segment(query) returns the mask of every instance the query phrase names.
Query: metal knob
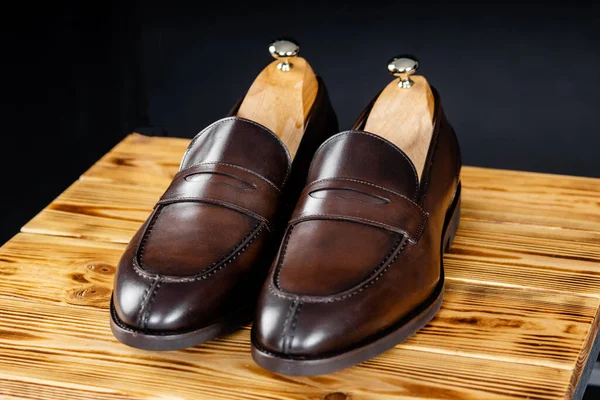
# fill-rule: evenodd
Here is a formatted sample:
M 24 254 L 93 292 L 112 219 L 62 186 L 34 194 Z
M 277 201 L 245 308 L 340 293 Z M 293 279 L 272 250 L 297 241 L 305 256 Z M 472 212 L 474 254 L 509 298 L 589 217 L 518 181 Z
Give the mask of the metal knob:
M 401 55 L 393 58 L 388 62 L 387 68 L 390 73 L 395 76 L 399 78 L 398 86 L 402 88 L 409 88 L 415 83 L 409 77 L 416 72 L 419 67 L 419 63 L 416 57 L 408 55 Z
M 299 47 L 298 43 L 293 40 L 289 39 L 277 39 L 272 42 L 269 46 L 269 51 L 274 58 L 281 61 L 277 64 L 277 68 L 282 71 L 289 71 L 293 66 L 293 64 L 289 62 L 289 59 L 296 56 L 299 51 Z

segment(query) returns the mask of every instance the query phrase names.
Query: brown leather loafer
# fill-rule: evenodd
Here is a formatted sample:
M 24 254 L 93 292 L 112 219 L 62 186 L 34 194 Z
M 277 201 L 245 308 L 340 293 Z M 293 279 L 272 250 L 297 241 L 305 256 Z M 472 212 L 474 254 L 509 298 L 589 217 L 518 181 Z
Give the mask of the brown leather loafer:
M 245 97 L 227 117 L 208 126 L 193 139 L 170 186 L 158 202 L 150 216 L 130 242 L 118 266 L 111 305 L 111 328 L 117 340 L 134 347 L 153 350 L 171 350 L 193 346 L 235 329 L 251 319 L 259 290 L 264 281 L 287 220 L 294 204 L 303 186 L 310 161 L 318 146 L 337 131 L 337 120 L 330 104 L 323 81 L 311 75 L 308 64 L 298 57 L 290 71 L 279 71 L 276 61 L 266 68 Z M 300 135 L 299 145 L 295 146 L 293 162 L 290 153 L 293 146 L 284 139 L 291 132 L 276 124 L 278 120 L 287 111 L 301 119 L 288 121 L 296 138 Z M 311 93 L 307 94 L 297 90 L 311 80 Z M 312 105 L 309 110 L 303 110 L 307 97 Z M 304 102 L 295 100 L 294 93 L 303 95 Z
M 459 222 L 460 206 L 460 188 L 459 175 L 461 164 L 458 141 L 443 112 L 438 94 L 422 77 L 415 77 L 415 87 L 403 88 L 392 82 L 363 113 L 352 130 L 335 135 L 324 143 L 316 153 L 308 174 L 308 181 L 289 223 L 279 252 L 260 295 L 252 335 L 252 354 L 255 361 L 266 369 L 291 375 L 314 375 L 328 373 L 356 364 L 381 353 L 403 341 L 429 322 L 441 306 L 444 286 L 443 252 L 450 246 Z M 395 115 L 402 116 L 397 124 L 391 119 Z M 398 105 L 392 116 L 385 114 Z M 376 121 L 383 115 L 387 121 Z

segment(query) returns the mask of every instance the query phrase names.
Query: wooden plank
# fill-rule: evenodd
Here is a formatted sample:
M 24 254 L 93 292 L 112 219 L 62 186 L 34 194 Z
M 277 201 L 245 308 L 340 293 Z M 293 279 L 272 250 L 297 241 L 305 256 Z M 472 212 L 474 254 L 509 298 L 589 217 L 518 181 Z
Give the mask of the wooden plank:
M 459 229 L 452 248 L 445 256 L 444 263 L 448 279 L 481 284 L 541 289 L 559 293 L 574 293 L 596 297 L 600 296 L 600 238 L 598 233 L 586 231 L 574 231 L 532 226 L 524 227 L 517 224 L 499 224 L 465 219 L 461 221 Z
M 45 302 L 97 307 L 107 310 L 112 290 L 113 278 L 117 264 L 125 248 L 125 244 L 120 244 L 87 240 L 57 237 L 44 235 L 19 234 L 0 249 L 0 295 L 23 299 L 33 299 Z
M 423 351 L 508 361 L 567 369 L 574 367 L 598 308 L 599 298 L 536 290 L 499 287 L 476 283 L 455 282 L 449 278 L 442 309 L 436 318 L 418 335 L 406 342 L 405 346 Z M 0 274 L 4 275 L 0 283 L 0 293 L 21 299 L 33 299 L 60 305 L 82 306 L 108 309 L 113 276 L 124 245 L 77 239 L 70 239 L 41 235 L 20 234 L 0 249 Z M 93 324 L 94 330 L 105 321 L 97 321 Z
M 301 399 L 320 400 L 335 392 L 346 392 L 354 399 L 430 398 L 498 399 L 513 398 L 556 399 L 570 397 L 578 385 L 600 322 L 600 180 L 468 167 L 463 168 L 463 215 L 453 249 L 445 257 L 447 288 L 443 307 L 434 320 L 414 337 L 381 356 L 350 369 L 322 377 L 294 378 L 272 374 L 254 365 L 249 356 L 249 330 L 247 326 L 232 335 L 184 351 L 161 353 L 140 351 L 118 344 L 109 332 L 107 309 L 116 265 L 126 243 L 142 223 L 176 171 L 189 139 L 147 138 L 136 134 L 130 135 L 24 227 L 23 231 L 0 249 L 0 398 L 87 398 Z
M 34 377 L 35 378 L 26 378 L 18 377 L 3 373 L 0 373 L 0 395 L 3 400 L 15 400 L 30 399 L 53 400 L 77 399 L 80 400 L 97 400 L 101 399 L 110 400 L 118 400 L 140 398 L 146 398 L 146 396 L 137 396 L 131 391 L 128 393 L 97 387 L 90 384 L 84 384 L 72 382 L 58 382 L 53 380 Z
M 463 355 L 485 359 L 507 361 L 571 369 L 575 367 L 577 358 L 590 332 L 590 326 L 594 321 L 599 303 L 598 299 L 564 294 L 557 294 L 544 291 L 528 290 L 472 284 L 465 284 L 447 280 L 444 303 L 441 310 L 428 326 L 422 329 L 421 334 L 412 337 L 405 343 L 409 348 L 455 355 Z
M 247 329 L 190 349 L 170 352 L 148 352 L 121 345 L 111 336 L 105 310 L 56 305 L 32 300 L 12 299 L 1 296 L 3 329 L 12 333 L 1 336 L 3 350 L 0 354 L 0 389 L 8 377 L 13 383 L 15 378 L 28 382 L 41 379 L 52 382 L 52 386 L 67 387 L 73 383 L 85 394 L 80 398 L 93 397 L 86 389 L 89 381 L 90 389 L 97 399 L 115 398 L 115 393 L 124 393 L 126 398 L 263 399 L 323 399 L 328 393 L 342 392 L 349 394 L 355 399 L 433 398 L 498 399 L 518 398 L 543 399 L 562 398 L 567 386 L 571 371 L 549 367 L 490 360 L 413 350 L 401 346 L 355 368 L 320 377 L 288 377 L 271 373 L 255 365 L 250 358 Z M 56 399 L 55 392 L 46 386 L 47 393 L 34 398 Z
M 461 175 L 463 186 L 462 218 L 526 225 L 548 226 L 557 228 L 586 230 L 600 232 L 600 179 L 500 170 L 472 167 L 464 167 Z
M 82 175 L 81 180 L 124 182 L 139 185 L 157 186 L 166 188 L 179 168 L 179 164 L 190 141 L 189 139 L 147 137 L 139 134 L 131 134 L 104 156 Z
M 141 221 L 127 221 L 116 219 L 109 219 L 95 216 L 45 209 L 21 229 L 21 232 L 71 237 L 88 238 L 96 240 L 109 241 L 120 243 L 127 243 L 141 224 Z
M 128 243 L 130 239 L 150 213 L 154 205 L 165 189 L 149 186 L 144 186 L 119 183 L 78 181 L 72 185 L 48 206 L 22 228 L 22 232 L 93 239 L 121 243 Z

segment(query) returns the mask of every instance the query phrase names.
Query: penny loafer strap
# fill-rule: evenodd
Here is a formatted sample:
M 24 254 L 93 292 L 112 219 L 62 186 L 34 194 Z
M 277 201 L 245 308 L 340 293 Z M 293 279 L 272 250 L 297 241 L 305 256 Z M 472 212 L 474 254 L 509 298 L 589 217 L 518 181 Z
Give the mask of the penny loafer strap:
M 189 167 L 176 174 L 171 184 L 156 205 L 162 205 L 185 202 L 199 202 L 217 205 L 235 210 L 248 215 L 265 223 L 271 229 L 274 223 L 278 206 L 281 196 L 281 191 L 277 186 L 262 176 L 245 168 L 231 164 L 219 163 L 204 163 Z
M 382 187 L 358 180 L 339 178 L 326 179 L 328 180 L 317 181 L 307 186 L 302 193 L 299 201 L 290 221 L 292 225 L 308 220 L 322 219 L 344 220 L 381 228 L 407 236 L 409 241 L 415 243 L 419 240 L 427 222 L 427 213 L 416 203 L 407 197 Z

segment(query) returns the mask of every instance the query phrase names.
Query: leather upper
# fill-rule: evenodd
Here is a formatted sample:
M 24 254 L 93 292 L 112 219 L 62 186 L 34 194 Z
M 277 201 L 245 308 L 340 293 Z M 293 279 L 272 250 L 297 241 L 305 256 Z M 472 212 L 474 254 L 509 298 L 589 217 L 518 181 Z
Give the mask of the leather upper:
M 432 140 L 420 184 L 414 165 L 402 150 L 383 138 L 361 130 L 368 113 L 363 113 L 354 130 L 338 134 L 326 141 L 316 153 L 309 171 L 307 182 L 288 225 L 282 245 L 259 297 L 258 310 L 252 333 L 253 344 L 263 351 L 276 354 L 280 357 L 319 358 L 347 351 L 375 338 L 398 323 L 427 300 L 443 278 L 440 266 L 442 230 L 445 218 L 457 188 L 461 163 L 457 139 L 442 111 L 437 92 L 433 89 L 436 107 Z
M 254 230 L 263 229 L 269 232 L 273 229 L 282 194 L 281 189 L 291 165 L 288 151 L 271 132 L 247 120 L 230 117 L 209 126 L 190 147 L 177 174 L 157 205 L 139 245 L 137 253 L 140 268 L 149 273 L 182 276 L 203 274 L 217 266 L 239 248 Z M 169 246 L 168 252 L 163 248 L 167 242 Z
M 326 296 L 350 289 L 368 276 L 376 266 L 389 254 L 400 237 L 417 242 L 428 217 L 419 205 L 415 203 L 417 185 L 413 166 L 403 152 L 381 138 L 361 132 L 350 131 L 336 136 L 325 144 L 315 159 L 309 174 L 309 180 L 315 179 L 304 190 L 292 216 L 284 242 L 284 247 L 276 265 L 275 276 L 275 287 L 290 293 Z M 396 164 L 397 176 L 374 168 L 357 168 L 351 153 L 357 153 L 367 148 L 365 162 L 375 161 L 377 149 L 381 157 Z M 327 153 L 340 157 L 335 165 L 324 161 L 333 159 Z M 341 253 L 344 257 L 332 257 L 332 252 Z
M 232 116 L 220 120 L 207 127 L 192 140 L 182 160 L 180 169 L 146 221 L 130 242 L 119 264 L 113 295 L 114 312 L 123 325 L 135 330 L 152 333 L 180 333 L 201 328 L 230 312 L 254 306 L 256 295 L 265 277 L 276 248 L 282 223 L 287 218 L 285 205 L 289 203 L 289 192 L 304 183 L 295 183 L 298 177 L 305 178 L 309 161 L 318 144 L 335 132 L 337 123 L 321 80 L 319 91 L 304 132 L 308 145 L 303 141 L 293 164 L 287 149 L 274 133 L 253 121 Z

